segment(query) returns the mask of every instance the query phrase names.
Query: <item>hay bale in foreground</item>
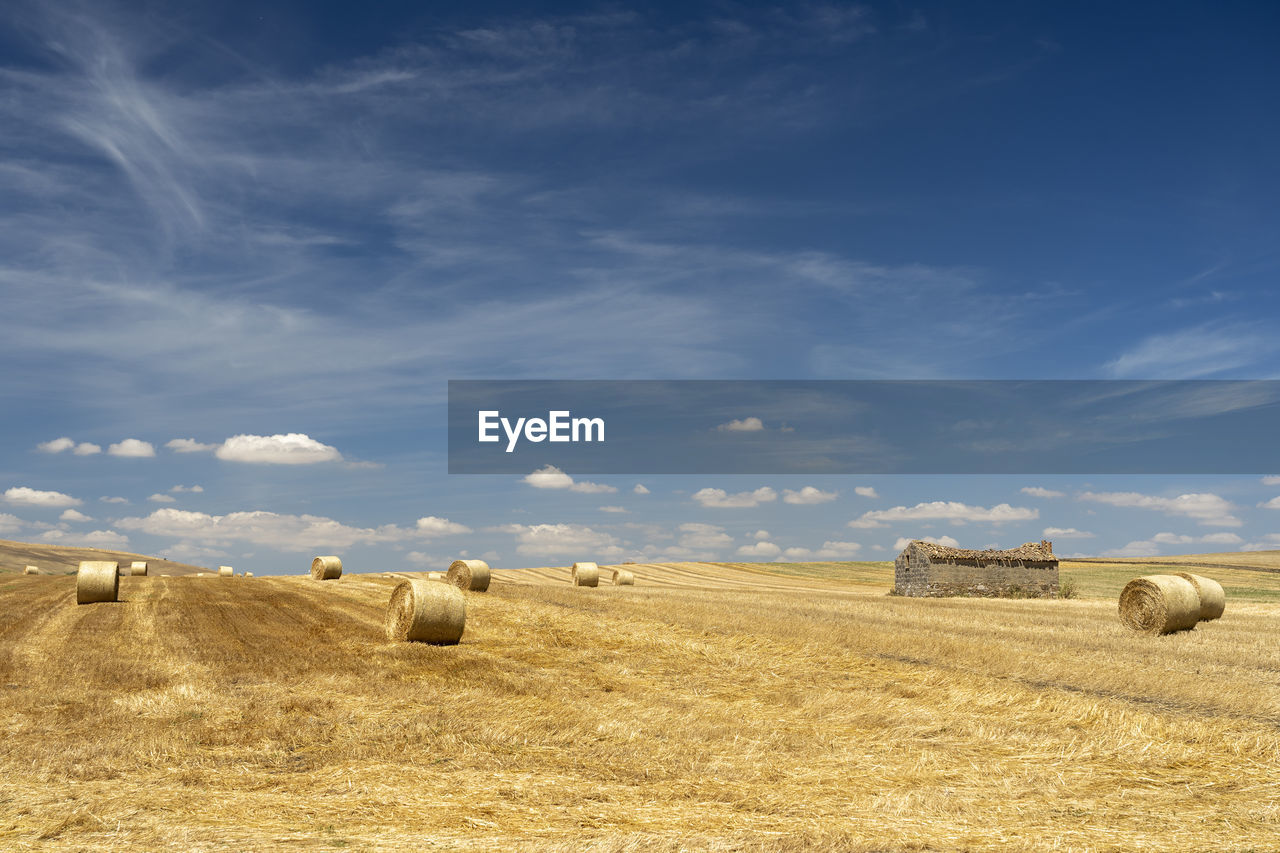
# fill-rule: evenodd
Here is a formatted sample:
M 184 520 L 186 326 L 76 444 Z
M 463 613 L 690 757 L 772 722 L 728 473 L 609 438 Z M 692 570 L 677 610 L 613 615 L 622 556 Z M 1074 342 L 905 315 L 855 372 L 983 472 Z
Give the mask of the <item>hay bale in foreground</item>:
M 576 562 L 572 565 L 571 572 L 573 586 L 597 587 L 599 582 L 599 566 L 594 562 Z
M 340 578 L 342 571 L 342 562 L 339 556 L 316 556 L 311 563 L 310 572 L 312 578 L 319 580 L 327 580 Z
M 24 569 L 24 575 L 35 575 L 39 574 L 39 570 L 37 567 L 28 565 Z
M 446 581 L 462 590 L 483 592 L 487 590 L 490 584 L 491 576 L 491 571 L 489 566 L 485 561 L 472 559 L 464 560 L 459 559 L 452 562 L 445 577 Z
M 612 578 L 614 585 L 635 585 L 635 579 L 633 572 L 627 570 L 613 569 Z
M 386 629 L 388 638 L 394 641 L 424 642 L 439 645 L 453 645 L 459 642 L 465 626 L 465 597 L 460 589 L 455 586 L 421 579 L 401 580 L 392 591 L 386 617 Z
M 1200 600 L 1200 608 L 1199 617 L 1200 621 L 1208 621 L 1217 619 L 1221 617 L 1225 608 L 1225 593 L 1222 587 L 1216 580 L 1195 574 L 1183 572 L 1176 572 L 1172 574 L 1188 580 L 1196 590 Z
M 135 561 L 131 563 L 130 570 L 130 576 L 148 576 L 148 563 L 144 561 Z
M 1201 606 L 1200 598 L 1190 581 L 1175 575 L 1149 575 L 1133 579 L 1123 588 L 1119 601 L 1119 614 L 1122 622 L 1128 627 L 1136 631 L 1154 634 L 1165 634 L 1193 628 L 1198 623 Z
M 218 576 L 223 577 L 234 577 L 234 571 L 233 567 L 227 566 L 219 566 L 218 571 Z
M 118 600 L 119 577 L 119 566 L 117 562 L 107 561 L 81 561 L 77 573 L 76 592 L 77 604 L 105 602 L 114 602 Z

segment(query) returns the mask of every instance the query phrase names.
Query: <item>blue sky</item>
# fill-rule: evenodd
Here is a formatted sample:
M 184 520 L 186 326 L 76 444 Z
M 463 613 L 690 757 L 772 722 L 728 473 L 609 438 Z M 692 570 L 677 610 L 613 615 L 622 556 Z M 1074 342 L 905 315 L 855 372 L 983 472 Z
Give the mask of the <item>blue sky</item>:
M 1168 553 L 1280 546 L 1280 482 L 1253 477 L 611 477 L 447 476 L 444 402 L 448 378 L 743 379 L 1276 378 L 1280 119 L 1271 107 L 1280 72 L 1274 4 L 683 4 L 670 8 L 613 4 L 186 4 L 8 3 L 0 14 L 0 447 L 0 537 L 106 545 L 264 572 L 299 571 L 313 553 L 338 550 L 358 570 L 438 565 L 465 552 L 507 567 L 588 559 L 887 557 L 901 537 L 950 537 L 967 546 L 1014 545 L 1056 528 L 1093 535 L 1053 535 L 1061 553 Z

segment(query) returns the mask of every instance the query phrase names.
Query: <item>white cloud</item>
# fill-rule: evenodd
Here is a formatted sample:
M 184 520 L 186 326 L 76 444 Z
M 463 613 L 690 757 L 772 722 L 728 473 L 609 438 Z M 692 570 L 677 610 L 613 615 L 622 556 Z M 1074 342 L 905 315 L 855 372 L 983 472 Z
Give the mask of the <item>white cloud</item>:
M 1043 530 L 1042 536 L 1048 539 L 1092 538 L 1095 534 L 1085 531 L 1079 530 L 1073 527 L 1069 528 L 1048 527 Z
M 650 490 L 642 484 L 636 484 L 633 490 L 634 494 L 645 495 L 650 494 Z
M 734 432 L 754 432 L 763 431 L 765 428 L 760 418 L 754 416 L 738 420 L 732 420 L 727 423 L 721 424 L 716 427 L 717 431 Z
M 111 530 L 96 530 L 82 536 L 76 537 L 77 541 L 81 542 L 86 545 L 109 548 L 127 546 L 129 541 L 127 536 Z
M 1131 541 L 1121 548 L 1103 551 L 1101 557 L 1123 557 L 1156 556 L 1160 554 L 1163 546 L 1184 546 L 1194 544 L 1225 545 L 1239 545 L 1245 541 L 1236 534 L 1228 532 L 1220 532 L 1197 537 L 1185 534 L 1178 534 L 1170 532 L 1160 532 L 1148 539 Z M 1245 545 L 1244 550 L 1249 549 Z
M 72 448 L 75 446 L 75 442 L 69 437 L 61 437 L 56 439 L 44 442 L 37 445 L 37 449 L 42 452 L 53 454 L 59 453 Z
M 81 442 L 73 450 L 74 455 L 81 456 L 94 455 L 102 452 L 101 446 L 90 442 Z
M 5 513 L 0 513 L 0 532 L 7 533 L 16 532 L 26 526 L 26 522 L 11 514 Z
M 517 542 L 516 552 L 523 555 L 544 557 L 555 556 L 571 556 L 580 559 L 593 559 L 618 556 L 624 553 L 616 537 L 583 525 L 559 523 L 527 525 L 515 524 L 505 525 L 499 530 L 515 535 Z
M 859 518 L 849 522 L 848 526 L 858 528 L 881 527 L 887 522 L 931 520 L 945 520 L 957 524 L 980 522 L 997 524 L 1035 519 L 1039 517 L 1038 509 L 1016 507 L 1003 503 L 988 508 L 951 501 L 934 501 L 918 504 L 913 507 L 898 506 L 887 510 L 868 511 Z
M 700 549 L 711 550 L 724 548 L 732 545 L 733 541 L 732 537 L 725 533 L 723 527 L 704 523 L 685 523 L 680 525 L 678 529 L 682 535 L 678 538 L 678 543 L 681 548 L 693 550 Z
M 1036 497 L 1047 498 L 1055 498 L 1065 496 L 1064 492 L 1049 489 L 1041 487 L 1024 487 L 1019 490 L 1025 494 Z
M 418 519 L 415 525 L 417 532 L 428 538 L 439 536 L 464 534 L 472 532 L 471 528 L 459 523 L 453 522 L 447 519 L 433 516 L 426 516 Z
M 801 505 L 811 505 L 825 503 L 836 499 L 839 495 L 838 491 L 826 492 L 812 486 L 804 486 L 800 491 L 794 491 L 787 489 L 783 490 L 783 501 L 788 504 Z
M 210 452 L 218 449 L 219 445 L 215 444 L 206 444 L 198 442 L 192 438 L 177 438 L 166 443 L 165 447 L 179 453 Z
M 223 460 L 257 464 L 313 464 L 336 461 L 342 461 L 342 456 L 336 448 L 322 443 L 302 433 L 291 433 L 266 436 L 243 434 L 227 438 L 215 452 L 216 457 Z
M 124 518 L 117 523 L 119 527 L 158 536 L 166 536 L 222 547 L 238 541 L 260 544 L 286 551 L 313 551 L 323 548 L 343 548 L 359 543 L 387 543 L 427 538 L 440 534 L 429 524 L 423 530 L 387 525 L 371 528 L 349 526 L 332 519 L 320 516 L 283 514 L 266 511 L 235 512 L 220 516 L 171 508 L 161 508 L 144 517 Z
M 1200 538 L 1200 542 L 1208 544 L 1238 544 L 1244 541 L 1241 537 L 1233 533 L 1225 532 L 1221 532 L 1204 536 Z
M 855 494 L 867 498 L 878 499 L 879 495 L 874 487 L 866 486 L 860 486 L 854 488 Z
M 724 489 L 710 488 L 704 488 L 693 494 L 692 498 L 704 507 L 727 508 L 734 508 L 755 507 L 762 503 L 771 502 L 777 500 L 777 494 L 775 490 L 766 486 L 750 492 L 743 492 L 730 495 Z
M 548 489 L 564 489 L 581 493 L 617 493 L 617 488 L 612 486 L 584 481 L 576 481 L 568 474 L 552 465 L 547 465 L 523 477 L 523 482 L 535 488 Z
M 439 566 L 442 571 L 453 561 L 446 558 L 440 557 L 416 550 L 405 553 L 405 558 L 412 566 L 419 568 L 425 568 L 433 565 Z
M 946 535 L 937 538 L 931 537 L 918 537 L 918 540 L 955 548 L 960 547 L 958 540 Z M 914 540 L 904 537 L 897 539 L 893 547 L 894 551 L 901 551 Z
M 38 507 L 67 507 L 80 505 L 82 501 L 60 492 L 35 490 L 28 487 L 13 487 L 6 490 L 3 497 L 10 504 Z
M 1280 485 L 1280 475 L 1270 475 L 1262 477 L 1261 481 L 1264 485 L 1273 486 Z
M 128 438 L 110 445 L 107 451 L 109 455 L 128 458 L 150 458 L 155 456 L 155 448 L 148 442 L 132 438 Z
M 811 549 L 800 547 L 787 548 L 784 553 L 787 558 L 795 560 L 845 560 L 854 558 L 862 547 L 859 543 L 853 542 L 827 540 L 819 549 Z
M 68 508 L 61 513 L 60 518 L 62 521 L 75 522 L 85 522 L 94 520 L 89 516 L 84 514 L 74 509 Z
M 147 499 L 149 501 L 159 503 L 175 503 L 176 499 L 170 495 L 159 493 L 151 494 Z
M 1085 492 L 1078 496 L 1080 500 L 1097 502 L 1120 507 L 1129 507 L 1153 510 L 1194 519 L 1201 524 L 1211 526 L 1238 527 L 1243 523 L 1231 513 L 1235 506 L 1220 496 L 1212 493 L 1190 493 L 1171 498 L 1147 495 L 1134 492 L 1107 492 L 1103 493 Z
M 602 506 L 598 507 L 599 511 L 603 512 L 620 514 L 627 513 L 627 509 L 621 506 L 616 506 L 611 505 L 607 506 Z
M 1112 375 L 1118 377 L 1138 377 L 1144 379 L 1188 379 L 1237 369 L 1258 363 L 1259 359 L 1275 352 L 1277 345 L 1273 334 L 1257 326 L 1211 323 L 1172 332 L 1150 335 L 1104 366 Z
M 760 541 L 749 545 L 742 546 L 737 549 L 737 553 L 742 556 L 760 557 L 768 559 L 772 559 L 782 553 L 782 549 L 777 545 L 771 542 L 765 541 Z
M 127 498 L 116 496 L 103 496 L 99 498 L 100 502 L 111 504 L 126 504 L 130 503 Z
M 756 531 L 752 535 L 754 539 L 759 540 L 763 540 L 771 538 L 771 534 L 767 530 L 761 529 Z
M 204 488 L 199 485 L 193 485 L 189 487 L 182 485 L 176 485 L 169 490 L 173 493 L 204 493 Z
M 1280 509 L 1280 496 L 1279 496 L 1258 504 L 1259 508 L 1274 509 Z
M 1139 540 L 1130 542 L 1121 548 L 1105 550 L 1099 555 L 1103 557 L 1139 557 L 1158 556 L 1160 548 L 1154 543 L 1146 540 Z

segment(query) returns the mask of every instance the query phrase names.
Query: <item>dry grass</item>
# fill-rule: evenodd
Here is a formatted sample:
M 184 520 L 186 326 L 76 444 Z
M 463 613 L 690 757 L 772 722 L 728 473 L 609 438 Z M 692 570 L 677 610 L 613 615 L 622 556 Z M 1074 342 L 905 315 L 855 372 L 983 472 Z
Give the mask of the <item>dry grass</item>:
M 926 600 L 794 590 L 646 586 L 643 566 L 632 566 L 638 586 L 581 596 L 561 576 L 559 585 L 494 584 L 488 595 L 467 595 L 467 634 L 456 648 L 390 643 L 383 632 L 388 598 L 398 579 L 351 575 L 320 586 L 300 577 L 258 578 L 254 584 L 207 584 L 184 578 L 122 578 L 121 603 L 76 608 L 71 578 L 0 578 L 0 849 L 726 851 L 1280 849 L 1280 607 L 1232 601 L 1224 618 L 1166 638 L 1136 635 L 1121 626 L 1111 601 Z

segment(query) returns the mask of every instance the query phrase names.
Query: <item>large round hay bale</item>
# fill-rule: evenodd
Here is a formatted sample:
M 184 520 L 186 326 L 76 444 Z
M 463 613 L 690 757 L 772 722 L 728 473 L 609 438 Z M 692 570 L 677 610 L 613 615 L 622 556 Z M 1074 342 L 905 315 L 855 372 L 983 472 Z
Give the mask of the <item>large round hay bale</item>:
M 110 561 L 81 561 L 78 568 L 76 588 L 77 604 L 117 601 L 119 584 L 118 563 Z
M 130 576 L 148 576 L 148 563 L 144 561 L 135 561 L 131 563 L 130 570 Z
M 614 585 L 635 585 L 635 577 L 633 572 L 626 570 L 614 569 L 612 578 Z
M 1225 608 L 1225 593 L 1222 587 L 1216 580 L 1195 574 L 1183 572 L 1176 572 L 1172 574 L 1188 580 L 1196 590 L 1200 600 L 1200 610 L 1199 617 L 1200 621 L 1208 621 L 1220 618 Z
M 28 565 L 24 569 L 24 575 L 35 575 L 39 574 L 39 570 L 37 567 Z
M 1200 598 L 1190 581 L 1175 575 L 1149 575 L 1133 579 L 1123 588 L 1119 601 L 1119 614 L 1122 622 L 1128 627 L 1136 631 L 1154 634 L 1165 634 L 1194 628 L 1198 621 L 1201 607 Z
M 446 581 L 462 590 L 483 592 L 488 589 L 491 578 L 491 571 L 489 566 L 485 561 L 470 559 L 464 560 L 460 559 L 452 562 L 446 574 Z
M 424 642 L 438 645 L 453 645 L 459 642 L 464 629 L 466 612 L 465 596 L 457 586 L 415 578 L 403 580 L 392 590 L 386 617 L 387 638 L 396 641 Z
M 575 562 L 572 566 L 571 573 L 573 586 L 597 587 L 599 582 L 599 566 L 594 562 Z
M 311 563 L 310 572 L 312 578 L 319 580 L 339 579 L 342 573 L 342 562 L 339 556 L 316 556 Z
M 234 577 L 234 571 L 233 567 L 227 566 L 219 566 L 218 571 L 218 576 L 223 577 Z

